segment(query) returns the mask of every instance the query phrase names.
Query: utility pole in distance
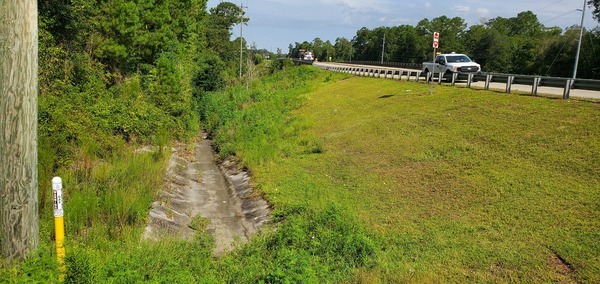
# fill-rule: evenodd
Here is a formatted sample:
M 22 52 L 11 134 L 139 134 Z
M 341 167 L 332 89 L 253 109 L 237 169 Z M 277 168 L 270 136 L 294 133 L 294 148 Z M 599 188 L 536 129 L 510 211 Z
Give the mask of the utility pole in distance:
M 1 253 L 8 263 L 22 260 L 39 247 L 38 202 L 37 139 L 38 52 L 38 12 L 36 0 L 0 0 L 0 166 L 0 219 Z
M 381 60 L 381 64 L 383 65 L 384 60 L 385 48 L 386 38 L 386 34 L 384 34 L 383 41 L 382 49 Z
M 242 75 L 243 53 L 243 41 L 244 43 L 243 35 L 244 15 L 244 8 L 248 8 L 245 6 L 243 6 L 243 2 L 241 3 L 240 4 L 240 62 L 239 77 L 241 81 Z
M 584 20 L 586 8 L 586 4 L 587 0 L 584 0 L 582 11 L 581 23 L 580 28 L 580 32 L 575 62 L 573 74 L 573 78 L 571 79 L 575 80 L 577 75 L 578 64 L 580 53 L 582 42 L 584 28 L 583 23 L 584 25 Z

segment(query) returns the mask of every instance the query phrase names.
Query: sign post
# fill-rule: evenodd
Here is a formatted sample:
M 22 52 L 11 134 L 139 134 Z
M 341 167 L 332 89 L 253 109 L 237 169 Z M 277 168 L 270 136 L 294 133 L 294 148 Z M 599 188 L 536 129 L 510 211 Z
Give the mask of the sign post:
M 430 94 L 433 94 L 433 87 L 434 83 L 433 82 L 435 67 L 435 61 L 437 53 L 437 50 L 439 46 L 439 32 L 434 32 L 433 35 L 433 43 L 432 45 L 434 50 L 433 55 L 433 61 L 432 59 L 433 64 L 432 65 L 433 67 L 431 71 L 431 77 Z

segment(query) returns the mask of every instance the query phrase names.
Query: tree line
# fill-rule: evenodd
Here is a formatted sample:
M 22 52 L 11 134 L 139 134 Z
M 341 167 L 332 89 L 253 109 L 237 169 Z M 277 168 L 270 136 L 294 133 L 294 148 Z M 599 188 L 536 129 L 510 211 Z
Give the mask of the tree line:
M 439 52 L 450 52 L 465 53 L 482 65 L 482 69 L 487 72 L 564 77 L 572 77 L 580 30 L 579 26 L 574 25 L 564 30 L 558 27 L 545 27 L 532 11 L 520 12 L 516 17 L 508 18 L 499 17 L 483 21 L 479 24 L 468 27 L 464 19 L 457 17 L 451 18 L 443 16 L 432 19 L 422 19 L 416 26 L 404 25 L 391 27 L 361 28 L 351 40 L 339 36 L 334 43 L 316 38 L 311 42 L 306 41 L 289 45 L 289 55 L 296 58 L 300 49 L 313 50 L 318 61 L 332 60 L 339 61 L 378 61 L 382 59 L 388 62 L 419 63 L 432 60 L 433 55 L 432 40 L 433 32 L 440 32 Z M 594 45 L 600 43 L 600 28 L 584 29 L 578 72 L 578 78 L 600 79 L 600 48 Z M 590 1 L 589 5 L 598 5 L 599 1 Z M 382 48 L 385 37 L 385 49 Z M 598 15 L 597 8 L 594 14 Z

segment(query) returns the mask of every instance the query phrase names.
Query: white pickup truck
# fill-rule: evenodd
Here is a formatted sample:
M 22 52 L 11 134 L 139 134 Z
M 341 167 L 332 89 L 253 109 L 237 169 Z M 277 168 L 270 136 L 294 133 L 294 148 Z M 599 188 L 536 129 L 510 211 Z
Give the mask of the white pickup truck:
M 424 62 L 422 65 L 422 72 L 427 73 L 431 72 L 435 74 L 442 73 L 446 79 L 450 79 L 453 73 L 480 73 L 481 69 L 480 65 L 473 61 L 465 54 L 449 53 L 451 54 L 440 54 L 436 56 L 435 62 Z

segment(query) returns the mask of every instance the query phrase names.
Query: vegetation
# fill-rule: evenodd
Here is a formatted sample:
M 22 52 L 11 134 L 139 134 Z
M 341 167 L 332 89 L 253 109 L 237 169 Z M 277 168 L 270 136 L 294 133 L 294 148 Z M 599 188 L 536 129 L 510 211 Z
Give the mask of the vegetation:
M 600 1 L 598 0 L 588 0 L 586 4 L 593 8 L 592 12 L 593 14 L 595 19 L 600 20 Z
M 598 281 L 598 213 L 593 210 L 598 207 L 600 183 L 597 176 L 599 131 L 598 105 L 594 103 L 570 102 L 519 96 L 507 96 L 481 91 L 440 87 L 430 97 L 428 85 L 353 78 L 320 88 L 306 97 L 306 104 L 296 111 L 293 120 L 281 120 L 279 116 L 261 115 L 261 123 L 239 124 L 225 122 L 218 133 L 229 133 L 231 143 L 243 143 L 235 153 L 248 163 L 261 190 L 277 209 L 307 205 L 316 210 L 335 204 L 358 217 L 375 236 L 382 249 L 377 251 L 374 263 L 359 269 L 354 279 L 358 282 L 400 283 L 410 281 L 418 283 L 444 281 L 450 282 L 571 281 L 594 283 Z M 293 138 L 277 135 L 278 121 L 285 121 L 286 127 L 299 129 L 301 135 Z M 243 139 L 237 142 L 235 137 L 245 137 L 246 132 L 273 134 L 272 139 Z M 258 159 L 243 149 L 255 149 L 264 160 Z M 312 151 L 298 137 L 319 146 Z M 276 148 L 279 155 L 270 154 Z
M 351 282 L 362 283 L 433 282 L 577 281 L 598 282 L 598 213 L 600 181 L 594 173 L 598 171 L 598 104 L 584 102 L 544 99 L 457 88 L 437 87 L 433 96 L 429 95 L 429 85 L 351 77 L 345 74 L 334 74 L 306 66 L 288 68 L 253 83 L 248 90 L 234 87 L 222 92 L 209 92 L 197 97 L 205 127 L 211 130 L 222 155 L 235 155 L 252 171 L 257 189 L 274 205 L 274 230 L 266 229 L 247 244 L 221 259 L 212 259 L 213 239 L 201 233 L 190 243 L 168 240 L 163 243 L 139 242 L 145 214 L 153 189 L 159 188 L 165 158 L 151 153 L 126 154 L 121 151 L 100 161 L 84 158 L 95 150 L 94 143 L 86 144 L 74 169 L 60 172 L 68 186 L 67 213 L 67 283 L 128 282 L 204 282 L 208 283 Z M 7 282 L 33 282 L 59 278 L 51 242 L 51 212 L 42 213 L 42 249 L 22 265 L 0 269 L 0 278 Z M 202 227 L 201 218 L 193 226 Z
M 579 34 L 579 26 L 573 26 L 565 30 L 558 27 L 545 27 L 533 12 L 520 12 L 516 17 L 508 18 L 499 17 L 485 20 L 480 24 L 467 27 L 465 20 L 459 17 L 451 18 L 444 16 L 431 19 L 423 19 L 416 26 L 406 25 L 391 27 L 380 27 L 373 29 L 363 28 L 357 31 L 353 39 L 337 38 L 334 44 L 328 41 L 324 43 L 317 37 L 311 42 L 306 41 L 289 46 L 291 56 L 296 58 L 300 49 L 313 50 L 318 61 L 326 61 L 330 56 L 336 61 L 381 61 L 382 44 L 385 35 L 386 46 L 383 60 L 387 62 L 418 63 L 432 60 L 432 50 L 431 46 L 433 31 L 440 32 L 440 51 L 466 53 L 481 65 L 483 70 L 488 72 L 565 77 L 571 77 Z M 578 78 L 596 79 L 600 77 L 600 70 L 597 65 L 600 54 L 594 43 L 600 41 L 600 29 L 586 30 L 583 36 L 581 57 L 579 67 Z
M 142 282 L 207 283 L 330 283 L 465 282 L 556 281 L 599 282 L 598 211 L 600 196 L 598 137 L 600 122 L 597 103 L 551 100 L 456 88 L 437 87 L 431 97 L 428 85 L 358 78 L 325 72 L 309 66 L 291 67 L 289 61 L 275 61 L 270 65 L 273 75 L 249 83 L 248 88 L 226 87 L 238 80 L 233 56 L 222 52 L 237 45 L 227 34 L 237 7 L 224 3 L 206 13 L 206 0 L 174 1 L 56 0 L 40 2 L 40 77 L 39 122 L 40 249 L 20 265 L 9 266 L 0 261 L 0 283 L 56 282 L 60 275 L 53 246 L 51 177 L 61 175 L 64 185 L 67 260 L 64 283 L 138 283 Z M 222 155 L 234 155 L 252 172 L 256 188 L 274 207 L 272 226 L 227 256 L 213 260 L 214 239 L 200 232 L 192 242 L 169 240 L 160 243 L 140 241 L 149 206 L 160 187 L 167 157 L 161 150 L 173 139 L 187 140 L 198 132 L 200 119 L 213 136 Z M 198 215 L 191 226 L 200 229 L 206 224 Z M 259 57 L 251 57 L 250 63 L 270 64 Z M 145 145 L 155 145 L 160 151 L 145 151 Z M 252 65 L 246 65 L 243 72 L 250 75 Z M 337 46 L 349 46 L 342 39 Z
M 332 203 L 336 195 L 357 212 L 371 229 L 381 234 L 387 248 L 378 272 L 385 275 L 386 282 L 400 282 L 412 270 L 417 282 L 432 282 L 436 279 L 445 279 L 450 282 L 497 282 L 529 280 L 557 281 L 572 278 L 579 282 L 598 282 L 598 212 L 593 213 L 600 188 L 597 175 L 598 155 L 598 108 L 597 104 L 559 101 L 517 96 L 497 96 L 486 92 L 444 88 L 436 89 L 434 96 L 429 96 L 425 86 L 415 84 L 406 86 L 355 79 L 323 89 L 312 98 L 305 111 L 320 122 L 314 130 L 325 142 L 325 153 L 317 163 L 302 166 L 330 176 L 333 183 L 338 185 L 339 194 L 329 193 L 337 187 L 323 187 L 328 189 L 324 199 Z
M 437 87 L 431 97 L 428 85 L 354 77 L 341 81 L 335 76 L 336 84 L 327 84 L 300 98 L 305 102 L 295 111 L 296 100 L 288 99 L 289 106 L 272 107 L 266 96 L 251 96 L 256 89 L 245 95 L 219 96 L 218 102 L 208 98 L 205 114 L 217 116 L 207 120 L 224 152 L 237 154 L 253 172 L 255 183 L 276 208 L 276 214 L 288 222 L 300 207 L 325 212 L 333 205 L 358 218 L 367 227 L 369 239 L 376 245 L 371 261 L 359 266 L 348 281 L 369 283 L 492 282 L 531 281 L 596 283 L 599 279 L 598 214 L 600 182 L 596 174 L 598 170 L 598 105 L 594 103 L 545 99 L 457 88 Z M 292 114 L 288 119 L 276 110 L 284 107 Z M 270 106 L 268 112 L 258 111 L 263 103 Z M 304 271 L 303 279 L 312 279 L 310 271 Z M 320 77 L 315 84 L 321 85 L 329 79 Z M 259 251 L 254 245 L 242 249 Z M 300 251 L 295 257 L 302 259 Z

